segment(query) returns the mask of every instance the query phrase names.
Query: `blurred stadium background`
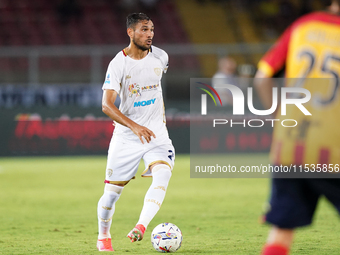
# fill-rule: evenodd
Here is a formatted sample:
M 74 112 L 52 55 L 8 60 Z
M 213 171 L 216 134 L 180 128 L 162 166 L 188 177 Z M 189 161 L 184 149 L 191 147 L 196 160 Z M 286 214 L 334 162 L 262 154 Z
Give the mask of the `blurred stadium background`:
M 112 122 L 101 111 L 102 84 L 105 79 L 106 68 L 113 57 L 129 43 L 125 23 L 126 15 L 131 12 L 146 12 L 155 23 L 154 45 L 166 50 L 170 59 L 168 73 L 162 77 L 168 129 L 177 153 L 176 166 L 164 205 L 150 225 L 148 231 L 164 220 L 178 224 L 183 232 L 184 240 L 180 254 L 258 254 L 264 242 L 268 229 L 258 224 L 257 219 L 261 214 L 261 207 L 267 198 L 269 179 L 210 179 L 190 178 L 190 157 L 186 154 L 190 153 L 190 78 L 210 78 L 218 71 L 218 59 L 227 56 L 236 61 L 236 77 L 253 77 L 257 62 L 292 20 L 303 14 L 323 7 L 322 0 L 48 0 L 0 0 L 0 226 L 0 254 L 94 254 L 97 233 L 96 204 L 102 192 L 107 150 L 113 129 Z M 267 154 L 242 154 L 246 152 L 268 152 L 271 141 L 270 129 L 251 130 L 238 128 L 219 134 L 204 133 L 194 144 L 195 153 L 207 153 L 222 150 L 236 154 L 226 153 L 226 159 L 236 165 L 241 164 L 268 163 Z M 137 218 L 142 206 L 143 198 L 151 180 L 136 178 L 124 191 L 114 218 L 114 248 L 122 254 L 154 254 L 149 241 L 131 246 L 125 236 Z M 302 230 L 297 236 L 293 250 L 293 254 L 338 254 L 338 235 L 340 231 L 333 208 L 323 200 L 312 231 Z M 68 155 L 72 157 L 32 157 Z M 84 157 L 80 155 L 101 155 Z M 224 111 L 232 110 L 225 106 Z
M 116 53 L 128 45 L 129 40 L 126 34 L 125 17 L 130 12 L 146 12 L 155 24 L 154 44 L 167 51 L 170 57 L 169 72 L 163 77 L 163 86 L 169 132 L 178 153 L 189 153 L 189 90 L 190 78 L 211 77 L 217 72 L 218 59 L 225 56 L 233 58 L 237 64 L 236 75 L 240 77 L 253 77 L 257 63 L 260 58 L 292 20 L 305 13 L 322 8 L 322 3 L 318 0 L 237 0 L 50 0 L 0 0 L 0 117 L 1 141 L 0 156 L 25 155 L 61 155 L 106 154 L 113 127 L 101 111 L 101 87 L 104 80 L 107 66 Z M 229 141 L 231 151 L 257 151 L 260 137 L 248 135 L 233 134 Z M 211 144 L 203 139 L 200 143 L 203 151 L 212 150 Z M 261 151 L 266 151 L 269 147 L 270 141 L 266 135 Z

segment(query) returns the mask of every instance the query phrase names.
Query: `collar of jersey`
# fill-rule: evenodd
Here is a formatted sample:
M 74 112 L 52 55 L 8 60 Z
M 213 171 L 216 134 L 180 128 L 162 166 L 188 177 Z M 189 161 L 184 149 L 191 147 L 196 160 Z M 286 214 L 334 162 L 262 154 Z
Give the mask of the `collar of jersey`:
M 143 60 L 144 59 L 148 56 L 151 51 L 152 53 L 152 48 L 150 48 L 147 55 L 143 58 L 141 59 L 134 59 L 128 56 L 128 55 L 125 50 L 125 49 L 122 50 L 123 54 L 125 57 L 129 57 L 130 60 L 131 59 L 135 61 Z

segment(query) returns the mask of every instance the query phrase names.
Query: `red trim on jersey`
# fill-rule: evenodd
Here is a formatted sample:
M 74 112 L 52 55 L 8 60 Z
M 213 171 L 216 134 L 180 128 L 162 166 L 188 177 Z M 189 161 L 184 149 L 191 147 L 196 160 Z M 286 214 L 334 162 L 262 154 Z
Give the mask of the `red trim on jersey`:
M 290 26 L 280 37 L 273 47 L 267 52 L 261 60 L 261 62 L 265 62 L 271 67 L 272 67 L 273 71 L 272 75 L 273 75 L 282 69 L 285 65 L 288 52 L 288 47 L 292 30 L 292 26 Z M 261 68 L 260 65 L 259 68 Z
M 297 144 L 295 145 L 294 156 L 294 164 L 299 165 L 303 163 L 304 154 L 305 150 L 305 146 L 302 144 Z
M 330 153 L 329 149 L 323 148 L 321 150 L 320 148 L 319 154 L 319 158 L 318 163 L 323 164 L 329 164 L 329 161 Z
M 340 25 L 340 16 L 335 14 L 330 13 L 325 11 L 320 11 L 318 12 L 314 12 L 303 16 L 297 20 L 293 23 L 295 26 L 299 25 L 302 23 L 312 21 L 318 21 L 332 24 L 339 25 Z
M 264 55 L 260 62 L 265 62 L 273 68 L 274 74 L 281 70 L 285 65 L 290 41 L 290 37 L 293 31 L 295 30 L 302 24 L 310 22 L 322 22 L 331 24 L 340 25 L 340 16 L 336 15 L 326 12 L 315 12 L 310 14 L 305 15 L 298 19 L 289 26 L 277 41 L 273 47 Z M 258 69 L 261 69 L 260 65 Z

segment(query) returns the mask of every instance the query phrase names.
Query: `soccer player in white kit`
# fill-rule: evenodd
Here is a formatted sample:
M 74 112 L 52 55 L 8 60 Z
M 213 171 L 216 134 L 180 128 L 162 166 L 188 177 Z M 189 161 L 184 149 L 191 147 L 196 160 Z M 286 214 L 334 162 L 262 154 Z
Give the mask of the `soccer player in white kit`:
M 166 73 L 168 66 L 168 56 L 166 52 L 152 45 L 152 41 L 154 34 L 154 25 L 148 16 L 142 13 L 134 13 L 127 16 L 127 33 L 130 38 L 130 45 L 118 53 L 109 64 L 103 88 L 102 111 L 114 121 L 115 129 L 109 146 L 106 173 L 104 193 L 98 203 L 98 218 L 99 232 L 97 244 L 98 251 L 113 251 L 111 240 L 110 229 L 115 208 L 115 204 L 119 198 L 124 187 L 135 175 L 142 158 L 146 167 L 141 176 L 152 176 L 153 180 L 151 185 L 145 196 L 143 208 L 136 226 L 127 235 L 132 242 L 141 240 L 148 225 L 158 211 L 164 199 L 166 190 L 170 179 L 175 157 L 175 151 L 169 138 L 165 122 L 164 105 L 162 95 L 161 83 L 162 73 Z M 120 96 L 121 102 L 119 109 L 113 104 L 118 94 Z

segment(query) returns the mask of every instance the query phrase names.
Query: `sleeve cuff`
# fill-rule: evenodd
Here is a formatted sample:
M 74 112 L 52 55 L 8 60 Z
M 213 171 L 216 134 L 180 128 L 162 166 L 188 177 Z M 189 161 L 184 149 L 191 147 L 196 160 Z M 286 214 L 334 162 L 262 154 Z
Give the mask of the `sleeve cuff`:
M 266 76 L 271 77 L 274 75 L 274 70 L 272 66 L 271 66 L 266 62 L 262 60 L 262 61 L 259 62 L 258 66 L 258 70 L 264 73 Z

